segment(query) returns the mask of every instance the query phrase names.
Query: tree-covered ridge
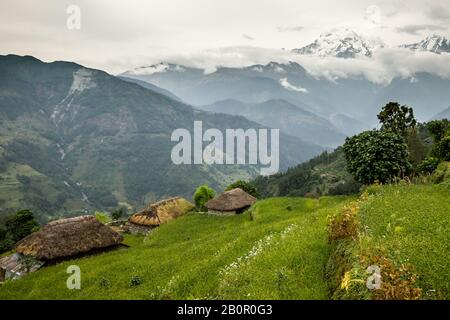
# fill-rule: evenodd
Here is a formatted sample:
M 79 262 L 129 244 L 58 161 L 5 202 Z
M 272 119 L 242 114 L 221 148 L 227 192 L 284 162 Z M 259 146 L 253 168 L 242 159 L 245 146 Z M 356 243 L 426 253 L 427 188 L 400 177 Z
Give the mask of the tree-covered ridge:
M 449 140 L 450 132 L 448 120 L 437 120 L 426 123 L 416 123 L 412 108 L 392 102 L 383 107 L 378 117 L 381 123 L 381 130 L 366 131 L 346 139 L 346 143 L 332 152 L 326 152 L 304 163 L 289 169 L 285 172 L 268 177 L 257 177 L 253 182 L 263 197 L 280 196 L 308 196 L 317 197 L 323 195 L 350 194 L 357 193 L 362 185 L 376 182 L 385 183 L 391 182 L 397 179 L 411 178 L 432 173 L 437 167 L 440 161 L 448 161 L 450 154 Z
M 148 203 L 165 197 L 178 195 L 190 198 L 198 185 L 207 183 L 217 190 L 223 190 L 228 184 L 240 179 L 250 179 L 258 174 L 256 166 L 229 165 L 173 165 L 170 157 L 173 144 L 170 138 L 172 131 L 178 128 L 192 129 L 194 120 L 202 120 L 204 129 L 215 128 L 222 130 L 226 128 L 262 128 L 262 126 L 241 117 L 226 115 L 217 115 L 195 110 L 190 106 L 136 84 L 125 81 L 98 70 L 88 69 L 74 63 L 64 62 L 45 63 L 34 58 L 9 55 L 0 57 L 0 214 L 11 213 L 21 208 L 31 208 L 41 222 L 57 217 L 77 215 L 97 209 L 108 210 L 121 206 L 138 208 Z M 308 159 L 321 151 L 320 147 L 305 143 L 294 137 L 280 135 L 280 167 L 283 169 Z
M 256 186 L 259 193 L 262 197 L 284 196 L 307 196 L 316 197 L 322 195 L 332 195 L 357 193 L 361 185 L 354 180 L 351 174 L 346 171 L 347 164 L 341 147 L 332 152 L 325 152 L 318 156 L 304 163 L 288 169 L 286 172 L 268 177 L 259 176 L 251 182 Z

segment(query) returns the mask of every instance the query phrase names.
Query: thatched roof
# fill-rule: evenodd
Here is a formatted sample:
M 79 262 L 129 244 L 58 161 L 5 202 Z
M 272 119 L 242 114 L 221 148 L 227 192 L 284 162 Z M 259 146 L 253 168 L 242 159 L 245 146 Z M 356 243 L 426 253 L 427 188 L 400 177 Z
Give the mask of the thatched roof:
M 132 215 L 129 219 L 130 222 L 138 225 L 151 227 L 154 226 L 159 226 L 159 225 L 176 218 L 194 209 L 194 205 L 185 199 L 180 197 L 176 197 L 162 200 L 151 205 Z
M 223 212 L 240 210 L 250 206 L 255 203 L 257 199 L 239 188 L 236 188 L 225 192 L 211 200 L 207 202 L 205 206 L 209 210 L 219 211 Z
M 79 217 L 62 219 L 51 222 L 38 231 L 31 234 L 17 243 L 16 247 L 16 251 L 27 256 L 32 256 L 40 260 L 50 260 L 68 257 L 86 253 L 93 250 L 105 248 L 118 245 L 123 241 L 123 237 L 109 227 L 101 223 L 93 216 L 81 216 Z

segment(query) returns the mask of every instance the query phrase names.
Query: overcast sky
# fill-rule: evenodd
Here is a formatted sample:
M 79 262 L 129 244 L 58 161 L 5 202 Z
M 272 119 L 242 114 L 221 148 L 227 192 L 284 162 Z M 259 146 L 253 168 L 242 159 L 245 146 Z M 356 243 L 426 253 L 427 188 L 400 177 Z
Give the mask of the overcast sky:
M 172 0 L 30 0 L 0 0 L 0 54 L 12 53 L 33 55 L 45 61 L 62 60 L 74 61 L 84 65 L 116 73 L 144 64 L 148 64 L 183 55 L 185 59 L 207 59 L 211 57 L 220 60 L 222 52 L 252 51 L 256 49 L 247 47 L 266 48 L 266 52 L 296 48 L 309 44 L 323 32 L 338 27 L 349 27 L 360 33 L 379 38 L 391 45 L 415 42 L 432 33 L 441 34 L 450 38 L 450 0 L 349 0 L 343 1 L 327 0 Z M 74 4 L 81 8 L 81 30 L 69 30 L 66 26 L 68 6 Z

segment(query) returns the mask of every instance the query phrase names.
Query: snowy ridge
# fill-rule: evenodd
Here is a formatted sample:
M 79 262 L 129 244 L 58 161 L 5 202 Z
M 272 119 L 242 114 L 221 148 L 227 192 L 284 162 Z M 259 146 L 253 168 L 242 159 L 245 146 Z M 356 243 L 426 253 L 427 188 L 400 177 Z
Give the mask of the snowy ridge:
M 376 50 L 385 46 L 380 40 L 370 40 L 347 28 L 333 30 L 333 31 L 321 34 L 319 38 L 312 43 L 299 49 L 293 49 L 292 51 L 296 53 L 308 55 L 313 55 L 321 57 L 329 57 L 352 58 L 363 56 L 367 57 L 371 57 Z
M 178 65 L 169 64 L 169 63 L 162 62 L 157 64 L 153 65 L 136 68 L 127 72 L 127 74 L 132 75 L 150 75 L 158 73 L 163 73 L 169 71 L 183 72 L 186 70 L 182 66 Z
M 409 49 L 413 51 L 427 51 L 439 54 L 444 53 L 450 53 L 450 41 L 443 36 L 437 35 L 435 34 L 428 37 L 417 43 L 399 46 L 401 47 Z

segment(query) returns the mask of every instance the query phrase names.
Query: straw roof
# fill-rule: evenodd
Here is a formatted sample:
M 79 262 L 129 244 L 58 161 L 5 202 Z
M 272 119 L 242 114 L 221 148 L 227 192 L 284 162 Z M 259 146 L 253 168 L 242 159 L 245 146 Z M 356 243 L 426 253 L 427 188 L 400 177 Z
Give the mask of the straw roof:
M 180 197 L 174 197 L 157 202 L 145 208 L 131 216 L 128 220 L 132 223 L 143 226 L 151 227 L 160 225 L 176 218 L 194 209 L 194 205 L 185 199 Z
M 119 245 L 123 241 L 123 237 L 109 227 L 101 223 L 93 216 L 81 216 L 73 218 L 61 219 L 49 223 L 38 231 L 31 234 L 17 243 L 16 247 L 16 251 L 27 256 L 32 256 L 40 260 L 50 260 L 78 255 L 91 251 Z
M 230 211 L 235 211 L 243 209 L 250 206 L 255 203 L 257 199 L 239 188 L 236 188 L 225 192 L 211 200 L 207 202 L 205 206 L 209 210 L 225 212 Z

